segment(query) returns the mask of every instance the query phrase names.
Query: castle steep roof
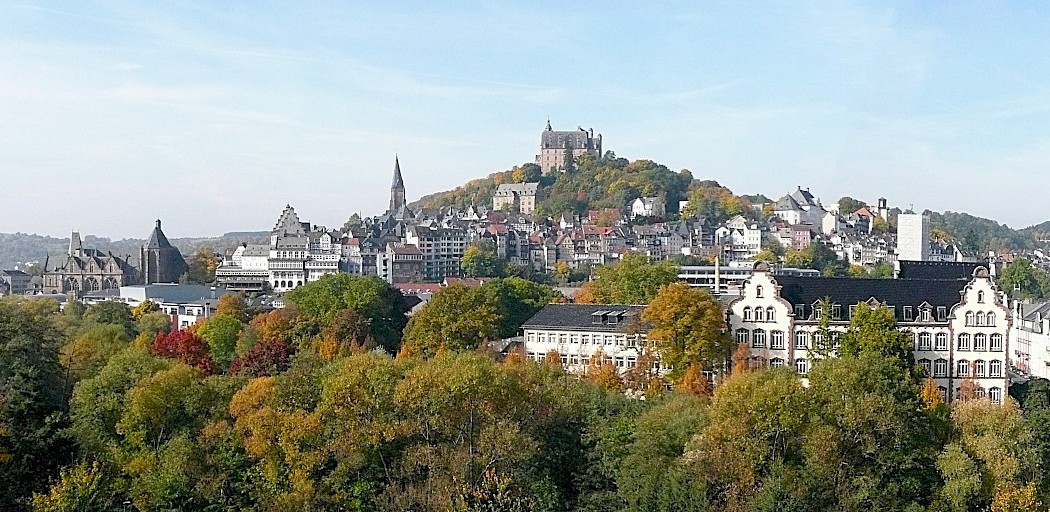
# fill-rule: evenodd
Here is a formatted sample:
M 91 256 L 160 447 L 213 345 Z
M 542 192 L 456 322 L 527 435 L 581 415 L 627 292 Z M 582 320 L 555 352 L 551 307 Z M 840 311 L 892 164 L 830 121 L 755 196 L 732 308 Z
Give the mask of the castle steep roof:
M 157 219 L 155 226 L 145 245 L 145 249 L 153 249 L 170 248 L 172 246 L 161 229 L 161 220 Z

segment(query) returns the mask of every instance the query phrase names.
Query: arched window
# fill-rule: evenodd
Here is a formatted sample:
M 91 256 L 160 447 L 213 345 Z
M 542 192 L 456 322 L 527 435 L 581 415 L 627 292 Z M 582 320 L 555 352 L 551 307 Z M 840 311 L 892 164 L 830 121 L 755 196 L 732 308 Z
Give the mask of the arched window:
M 986 318 L 986 325 L 989 326 L 995 326 L 996 316 L 994 312 L 988 312 Z
M 756 297 L 760 298 L 763 297 L 763 288 L 761 285 L 757 285 L 759 286 L 756 286 Z
M 764 348 L 766 344 L 766 332 L 761 329 L 755 329 L 752 333 L 752 347 L 757 348 Z
M 974 336 L 974 351 L 987 351 L 987 335 L 980 333 Z
M 116 279 L 112 277 L 107 277 L 103 282 L 103 289 L 111 289 L 118 288 L 119 285 Z
M 87 277 L 84 282 L 84 290 L 88 292 L 97 291 L 102 287 L 99 282 L 96 278 L 92 277 Z
M 939 386 L 938 391 L 942 401 L 946 402 L 947 400 L 947 394 L 948 390 L 947 388 L 943 386 Z
M 776 320 L 775 308 L 771 306 L 770 306 L 766 308 L 766 320 L 772 322 Z
M 1002 362 L 999 360 L 993 360 L 989 362 L 989 377 L 1002 377 Z
M 936 334 L 935 339 L 934 349 L 938 351 L 946 351 L 948 348 L 948 338 L 947 333 L 941 332 Z
M 809 364 L 807 360 L 803 358 L 799 358 L 801 359 L 796 359 L 796 370 L 799 374 L 804 375 L 808 374 Z
M 752 319 L 752 309 L 750 306 L 746 306 L 743 310 L 743 320 L 746 321 L 751 321 Z
M 986 362 L 983 360 L 976 360 L 974 364 L 974 369 L 975 377 L 985 377 L 986 373 Z
M 965 325 L 967 326 L 971 326 L 975 325 L 974 318 L 974 313 L 972 312 L 967 312 L 965 315 Z
M 966 333 L 959 333 L 957 341 L 957 350 L 962 351 L 970 351 L 970 334 Z
M 749 341 L 749 331 L 743 328 L 739 328 L 736 332 L 736 340 L 738 344 L 747 344 Z
M 923 370 L 926 375 L 930 375 L 932 370 L 932 365 L 930 359 L 921 359 L 918 361 Z
M 765 319 L 765 312 L 764 308 L 760 307 L 756 307 L 754 311 L 755 317 L 755 321 L 758 322 L 763 322 Z
M 784 359 L 780 358 L 772 358 L 770 361 L 770 367 L 775 368 L 779 368 L 784 366 Z
M 795 334 L 795 349 L 807 349 L 809 344 L 809 336 L 808 332 L 804 331 L 797 331 Z
M 775 330 L 770 333 L 770 349 L 784 349 L 784 331 Z
M 977 302 L 979 303 L 983 303 L 985 302 L 984 293 L 983 291 L 979 291 L 977 295 Z
M 943 359 L 938 359 L 934 361 L 933 372 L 934 377 L 946 377 L 948 372 L 948 364 L 947 360 Z
M 990 388 L 988 393 L 990 401 L 997 404 L 1002 402 L 1002 392 L 1001 388 L 997 387 Z
M 977 312 L 976 315 L 976 325 L 979 326 L 984 326 L 985 324 L 985 314 L 982 312 Z
M 918 350 L 925 351 L 931 350 L 931 341 L 932 335 L 928 332 L 918 333 Z
M 996 333 L 990 336 L 990 344 L 989 351 L 999 352 L 1003 351 L 1003 338 L 1001 334 Z
M 969 361 L 963 359 L 957 360 L 957 377 L 965 377 L 969 375 L 970 368 Z

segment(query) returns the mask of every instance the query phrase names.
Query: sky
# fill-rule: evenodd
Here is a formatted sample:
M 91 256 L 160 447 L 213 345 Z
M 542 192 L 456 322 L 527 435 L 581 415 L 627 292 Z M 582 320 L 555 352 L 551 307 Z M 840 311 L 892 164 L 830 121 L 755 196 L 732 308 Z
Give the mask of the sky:
M 306 221 L 337 228 L 353 213 L 376 215 L 386 210 L 394 157 L 399 158 L 410 200 L 534 160 L 548 117 L 555 129 L 593 128 L 604 135 L 604 148 L 628 159 L 648 159 L 719 182 L 739 194 L 763 193 L 775 199 L 802 185 L 829 205 L 844 195 L 904 208 L 962 211 L 1022 227 L 1050 220 L 1050 3 L 1040 2 L 413 2 L 0 2 L 0 231 L 66 236 L 73 230 L 114 238 L 145 238 L 159 217 L 169 237 L 209 236 L 231 231 L 270 229 L 287 203 Z

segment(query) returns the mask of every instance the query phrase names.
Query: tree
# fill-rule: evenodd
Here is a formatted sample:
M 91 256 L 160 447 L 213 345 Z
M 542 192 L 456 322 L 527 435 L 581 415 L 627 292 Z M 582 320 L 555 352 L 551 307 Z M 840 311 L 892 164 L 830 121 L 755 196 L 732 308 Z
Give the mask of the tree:
M 78 380 L 92 375 L 103 367 L 110 357 L 127 347 L 131 340 L 122 326 L 107 324 L 100 324 L 90 327 L 62 347 L 61 354 L 62 362 L 70 373 Z
M 226 315 L 237 319 L 242 322 L 248 321 L 247 314 L 247 306 L 243 296 L 240 294 L 227 293 L 219 297 L 216 308 L 216 315 Z
M 252 377 L 270 376 L 278 374 L 288 369 L 293 350 L 286 344 L 279 341 L 262 341 L 252 347 L 249 351 L 233 360 L 229 369 L 229 373 L 237 375 L 244 375 Z
M 808 421 L 809 401 L 796 374 L 786 369 L 771 369 L 730 375 L 715 391 L 707 413 L 709 426 L 687 446 L 685 457 L 691 467 L 700 472 L 709 491 L 708 497 L 713 508 L 725 510 L 748 510 L 747 503 L 759 488 L 760 484 L 779 467 L 789 463 L 796 463 L 802 459 L 803 434 Z
M 105 324 L 116 325 L 124 329 L 127 333 L 129 338 L 133 337 L 137 334 L 135 328 L 135 320 L 132 315 L 132 311 L 127 305 L 120 302 L 106 300 L 88 306 L 84 314 L 84 319 L 88 322 L 92 322 L 98 324 Z
M 996 281 L 999 288 L 1014 298 L 1028 299 L 1035 298 L 1045 298 L 1050 296 L 1050 278 L 1044 270 L 1033 266 L 1029 260 L 1021 258 L 1014 261 L 1006 266 L 1001 275 Z
M 207 374 L 215 371 L 215 363 L 209 351 L 208 342 L 199 336 L 187 330 L 177 330 L 167 333 L 158 333 L 151 346 L 151 353 L 158 356 L 176 360 L 199 369 Z
M 188 262 L 188 268 L 186 280 L 193 283 L 212 283 L 215 279 L 215 272 L 218 266 L 218 262 L 214 250 L 210 247 L 200 247 L 191 257 Z
M 628 253 L 615 265 L 599 267 L 595 270 L 596 277 L 593 283 L 593 298 L 595 303 L 618 304 L 648 304 L 656 295 L 662 286 L 673 283 L 677 280 L 678 266 L 669 261 L 650 263 L 646 255 L 639 253 Z
M 502 319 L 499 304 L 479 288 L 471 288 L 461 285 L 453 285 L 444 288 L 437 292 L 428 303 L 413 316 L 405 330 L 404 343 L 411 344 L 421 353 L 426 356 L 432 356 L 442 347 L 453 350 L 473 350 L 484 342 L 498 339 L 499 327 Z
M 501 279 L 496 279 L 485 283 L 481 288 L 482 292 L 493 303 L 498 305 L 501 318 L 499 326 L 499 335 L 504 338 L 516 335 L 520 327 L 530 318 L 545 306 L 558 299 L 564 299 L 561 293 L 548 286 L 517 277 L 512 277 Z
M 853 198 L 848 196 L 844 196 L 838 200 L 838 211 L 840 215 L 847 215 L 867 206 L 865 202 Z
M 872 308 L 864 304 L 858 304 L 851 319 L 849 328 L 840 338 L 839 356 L 858 356 L 863 353 L 877 354 L 890 360 L 903 369 L 909 369 L 913 367 L 912 338 L 910 334 L 897 328 L 896 320 L 892 311 L 882 306 Z
M 200 324 L 196 331 L 196 335 L 207 341 L 209 352 L 218 369 L 223 370 L 229 367 L 236 354 L 236 343 L 244 324 L 236 317 L 226 314 L 216 314 Z
M 62 339 L 48 317 L 58 309 L 47 303 L 14 302 L 0 300 L 0 481 L 7 485 L 0 485 L 0 510 L 21 510 L 19 502 L 44 486 L 57 467 L 64 463 L 69 454 L 67 442 L 61 434 L 66 422 L 68 387 L 58 357 L 58 347 Z
M 927 503 L 938 478 L 929 472 L 941 447 L 933 424 L 919 398 L 919 387 L 899 361 L 873 350 L 850 356 L 826 359 L 816 364 L 809 373 L 809 394 L 813 404 L 810 427 L 806 432 L 806 471 L 813 476 L 814 491 L 833 498 L 822 509 L 855 510 L 866 508 L 874 510 L 900 510 L 909 505 Z
M 651 325 L 647 338 L 663 364 L 672 367 L 672 377 L 679 378 L 690 365 L 696 365 L 703 369 L 719 366 L 727 360 L 734 346 L 727 332 L 722 305 L 704 289 L 693 288 L 680 281 L 662 287 L 642 314 L 642 319 Z
M 288 301 L 295 305 L 305 317 L 323 327 L 341 310 L 351 309 L 369 320 L 370 334 L 377 344 L 391 353 L 396 353 L 407 321 L 402 306 L 402 294 L 377 276 L 356 277 L 341 273 L 325 276 L 318 280 L 295 289 L 287 294 Z
M 491 241 L 487 239 L 482 239 L 474 244 L 470 245 L 464 252 L 461 262 L 461 266 L 465 275 L 469 277 L 502 277 L 505 273 L 505 261 L 499 257 L 494 248 Z
M 699 511 L 708 510 L 705 481 L 701 472 L 682 459 L 686 446 L 708 425 L 706 403 L 702 399 L 688 395 L 672 393 L 637 418 L 631 441 L 625 448 L 628 452 L 618 466 L 617 483 L 618 492 L 626 503 L 629 510 L 644 511 Z
M 47 493 L 33 494 L 33 510 L 37 512 L 78 512 L 82 511 L 117 512 L 121 510 L 117 496 L 119 495 L 113 484 L 113 478 L 101 463 L 96 461 L 92 463 L 80 462 L 62 470 L 59 480 L 53 484 Z

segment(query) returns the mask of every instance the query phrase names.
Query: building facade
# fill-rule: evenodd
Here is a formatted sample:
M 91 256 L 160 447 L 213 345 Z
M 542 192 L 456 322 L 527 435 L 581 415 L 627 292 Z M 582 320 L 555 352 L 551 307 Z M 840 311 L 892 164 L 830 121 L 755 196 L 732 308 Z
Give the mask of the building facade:
M 70 240 L 69 249 L 62 262 L 52 266 L 49 256 L 44 265 L 42 294 L 73 294 L 78 296 L 82 293 L 121 287 L 140 283 L 140 272 L 130 263 L 131 255 L 120 258 L 110 252 L 104 253 L 98 250 L 84 247 L 78 232 L 72 232 Z
M 928 261 L 930 257 L 930 246 L 929 242 L 931 229 L 929 215 L 924 213 L 902 213 L 897 216 L 897 260 Z
M 548 354 L 557 354 L 563 367 L 569 372 L 582 373 L 591 364 L 592 358 L 599 357 L 611 362 L 621 373 L 637 366 L 646 343 L 646 333 L 639 319 L 645 306 L 581 304 L 549 304 L 523 324 L 525 357 L 532 360 L 544 361 Z
M 499 211 L 505 209 L 516 210 L 518 213 L 528 215 L 535 213 L 537 199 L 539 188 L 539 183 L 520 183 L 516 184 L 500 184 L 494 192 L 492 206 L 493 210 Z
M 1009 339 L 1011 315 L 1004 296 L 995 285 L 986 268 L 978 266 L 969 280 L 873 279 L 773 276 L 767 264 L 761 262 L 755 265 L 753 276 L 744 283 L 741 297 L 730 303 L 727 312 L 728 324 L 737 342 L 749 344 L 751 356 L 757 364 L 775 367 L 792 367 L 805 377 L 815 358 L 814 347 L 818 343 L 822 311 L 820 303 L 826 296 L 831 299 L 830 323 L 832 353 L 837 347 L 838 336 L 847 329 L 856 308 L 885 306 L 893 312 L 900 328 L 912 334 L 914 359 L 934 380 L 946 401 L 957 399 L 962 380 L 972 376 L 980 391 L 997 403 L 1005 396 L 1010 382 L 1011 366 Z
M 188 272 L 189 268 L 179 249 L 171 245 L 161 228 L 161 221 L 158 219 L 147 241 L 140 250 L 140 262 L 139 267 L 143 284 L 165 283 L 178 283 L 181 277 Z
M 576 159 L 584 155 L 591 155 L 597 158 L 602 155 L 602 134 L 595 135 L 593 129 L 585 130 L 581 127 L 574 131 L 553 131 L 549 119 L 547 125 L 541 136 L 540 152 L 536 157 L 536 162 L 545 174 L 563 170 L 567 153 L 571 153 L 572 158 Z

